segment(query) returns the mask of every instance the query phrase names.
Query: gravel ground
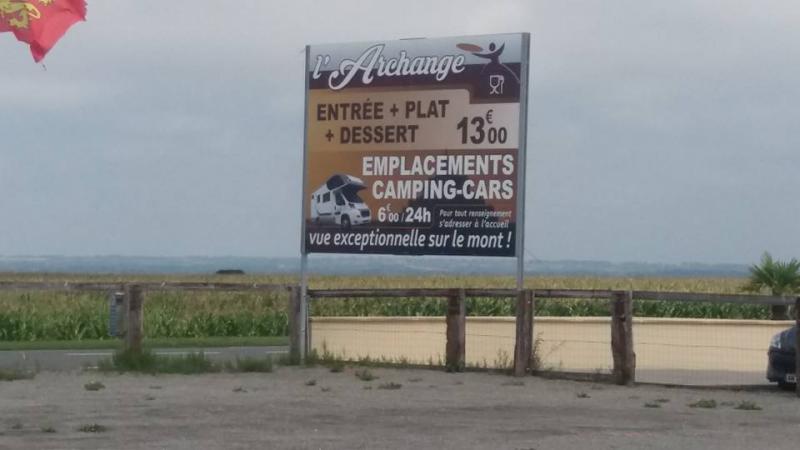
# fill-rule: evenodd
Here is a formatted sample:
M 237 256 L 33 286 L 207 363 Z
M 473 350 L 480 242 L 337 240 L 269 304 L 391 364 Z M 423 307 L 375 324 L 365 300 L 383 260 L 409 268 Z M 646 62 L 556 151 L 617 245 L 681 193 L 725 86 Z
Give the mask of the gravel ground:
M 521 379 L 486 373 L 448 374 L 429 370 L 368 369 L 379 378 L 365 383 L 355 376 L 355 367 L 336 374 L 321 368 L 281 368 L 270 374 L 217 374 L 186 376 L 149 376 L 43 372 L 31 380 L 0 382 L 0 449 L 232 449 L 247 448 L 270 449 L 540 449 L 742 448 L 797 449 L 800 441 L 800 401 L 792 393 L 769 389 L 754 391 L 735 391 L 638 386 L 630 388 L 584 382 L 558 381 L 530 377 Z M 716 408 L 693 408 L 688 405 L 703 399 L 714 399 Z M 748 411 L 735 409 L 741 402 L 753 402 L 762 410 Z M 97 424 L 106 428 L 100 432 L 80 431 L 82 427 Z M 83 386 L 97 380 L 105 387 L 91 392 Z M 388 383 L 395 383 L 400 388 L 386 389 Z

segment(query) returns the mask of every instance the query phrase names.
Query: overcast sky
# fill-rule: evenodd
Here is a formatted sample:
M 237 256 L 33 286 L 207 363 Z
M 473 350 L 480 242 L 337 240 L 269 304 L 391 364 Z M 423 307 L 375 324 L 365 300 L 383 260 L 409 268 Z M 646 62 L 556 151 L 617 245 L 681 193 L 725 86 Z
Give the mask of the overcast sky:
M 0 255 L 136 255 L 291 256 L 299 254 L 305 44 L 527 31 L 533 34 L 528 162 L 526 253 L 537 258 L 661 262 L 755 262 L 765 249 L 782 258 L 800 256 L 800 13 L 796 1 L 672 0 L 668 2 L 616 1 L 331 1 L 89 0 L 88 21 L 74 26 L 45 60 L 46 69 L 34 63 L 26 47 L 7 33 L 0 34 Z

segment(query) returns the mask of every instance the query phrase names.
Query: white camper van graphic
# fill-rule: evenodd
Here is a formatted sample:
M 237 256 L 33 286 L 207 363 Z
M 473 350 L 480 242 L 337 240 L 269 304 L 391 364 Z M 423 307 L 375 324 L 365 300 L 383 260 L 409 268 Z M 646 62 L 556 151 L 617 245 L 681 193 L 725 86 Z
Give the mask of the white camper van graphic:
M 345 229 L 349 228 L 353 225 L 358 225 L 369 223 L 371 218 L 371 213 L 369 209 L 358 195 L 358 191 L 365 189 L 365 185 L 361 179 L 346 174 L 338 174 L 331 177 L 311 195 L 310 204 L 311 218 L 314 223 L 335 223 Z

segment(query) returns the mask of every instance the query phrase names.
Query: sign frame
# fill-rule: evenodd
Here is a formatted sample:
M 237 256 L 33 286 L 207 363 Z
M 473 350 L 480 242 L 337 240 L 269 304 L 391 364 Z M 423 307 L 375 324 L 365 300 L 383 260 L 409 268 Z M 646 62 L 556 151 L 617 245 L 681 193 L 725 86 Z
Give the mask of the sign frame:
M 517 155 L 515 163 L 516 177 L 515 196 L 516 201 L 515 244 L 513 257 L 517 258 L 516 265 L 516 287 L 520 292 L 524 287 L 525 218 L 527 139 L 530 63 L 530 33 L 504 33 L 446 37 L 451 38 L 479 39 L 504 34 L 511 35 L 515 34 L 520 36 L 519 102 Z M 301 350 L 301 357 L 305 357 L 310 344 L 308 340 L 308 304 L 307 300 L 308 278 L 308 263 L 306 203 L 310 194 L 307 180 L 309 169 L 309 110 L 310 74 L 313 69 L 311 58 L 312 45 L 305 45 L 304 89 L 303 167 L 300 214 L 301 222 L 301 265 L 300 269 L 301 293 L 302 335 L 307 337 L 305 344 Z M 392 41 L 373 41 L 376 42 L 399 42 L 405 39 Z M 361 43 L 345 43 L 341 45 L 353 45 Z

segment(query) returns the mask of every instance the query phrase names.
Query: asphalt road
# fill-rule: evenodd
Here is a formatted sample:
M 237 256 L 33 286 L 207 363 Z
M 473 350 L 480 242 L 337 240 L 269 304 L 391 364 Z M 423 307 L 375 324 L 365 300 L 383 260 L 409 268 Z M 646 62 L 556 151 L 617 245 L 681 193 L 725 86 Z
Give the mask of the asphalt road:
M 70 371 L 95 366 L 98 361 L 112 357 L 113 350 L 102 349 L 100 350 L 44 350 L 22 351 L 0 351 L 0 368 L 11 369 L 32 369 L 52 371 Z M 163 348 L 154 350 L 157 355 L 184 355 L 190 353 L 202 352 L 210 359 L 217 362 L 233 361 L 238 357 L 262 357 L 266 355 L 288 353 L 288 346 L 272 346 L 270 347 L 225 347 L 203 348 Z

